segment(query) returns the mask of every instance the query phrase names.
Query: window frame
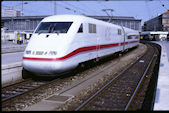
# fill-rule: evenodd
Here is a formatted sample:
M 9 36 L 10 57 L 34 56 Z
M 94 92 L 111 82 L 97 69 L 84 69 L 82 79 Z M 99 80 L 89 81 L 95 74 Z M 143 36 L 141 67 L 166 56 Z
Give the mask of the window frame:
M 58 33 L 56 32 L 54 31 L 58 30 L 56 28 L 60 28 L 60 32 L 59 33 L 68 33 L 68 32 L 71 27 L 73 23 L 73 22 L 45 22 L 41 22 L 38 26 L 34 33 Z M 63 27 L 59 26 L 57 27 L 56 24 L 65 24 L 66 26 L 66 23 L 67 23 L 67 27 Z M 44 32 L 39 32 L 39 31 L 43 31 Z M 62 31 L 65 30 L 64 32 Z M 44 27 L 45 26 L 47 27 Z
M 83 24 L 82 22 L 77 32 L 78 33 L 83 33 L 84 32 L 83 29 Z
M 118 35 L 122 35 L 122 30 L 120 29 L 117 30 L 118 34 L 117 32 Z
M 96 24 L 88 23 L 88 33 L 97 33 L 97 31 Z

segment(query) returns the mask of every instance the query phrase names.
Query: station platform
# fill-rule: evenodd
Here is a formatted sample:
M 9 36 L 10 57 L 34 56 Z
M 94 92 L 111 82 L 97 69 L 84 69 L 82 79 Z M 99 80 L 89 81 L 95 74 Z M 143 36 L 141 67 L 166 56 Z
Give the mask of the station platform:
M 13 52 L 15 53 L 11 53 L 1 54 L 1 66 L 3 66 L 13 64 L 18 62 L 22 62 L 22 60 L 23 52 Z
M 22 81 L 22 60 L 23 52 L 27 44 L 21 44 L 21 45 L 10 42 L 5 42 L 7 43 L 1 43 L 1 83 L 2 87 L 6 87 L 5 86 L 13 84 L 17 82 Z
M 11 67 L 8 65 L 17 64 L 15 63 L 20 63 L 22 62 L 22 58 L 24 50 L 26 47 L 27 43 L 19 45 L 20 44 L 16 44 L 12 42 L 7 41 L 9 42 L 3 43 L 1 43 L 1 65 L 3 70 L 3 67 Z M 14 49 L 17 49 L 17 51 L 14 51 Z
M 154 106 L 154 111 L 157 110 L 169 110 L 169 49 L 168 51 L 169 47 L 169 42 L 163 41 L 156 42 L 158 41 L 152 43 L 154 43 L 159 44 L 161 47 L 161 56 L 160 60 L 159 73 L 158 75 L 157 86 L 155 99 Z
M 1 42 L 1 54 L 11 53 L 14 52 L 23 52 L 24 51 L 26 47 L 28 42 L 27 43 L 19 44 L 14 43 L 11 41 L 7 41 L 5 42 Z

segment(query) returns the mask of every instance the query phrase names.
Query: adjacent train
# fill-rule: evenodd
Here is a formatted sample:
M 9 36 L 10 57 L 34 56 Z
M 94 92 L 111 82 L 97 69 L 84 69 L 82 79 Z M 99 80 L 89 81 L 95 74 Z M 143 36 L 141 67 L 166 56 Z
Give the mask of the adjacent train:
M 54 16 L 50 16 L 43 19 L 39 24 L 35 30 L 24 52 L 23 59 L 23 69 L 27 71 L 32 72 L 39 75 L 46 76 L 56 76 L 60 74 L 71 70 L 76 68 L 80 64 L 87 61 L 105 56 L 121 51 L 138 46 L 139 42 L 139 32 L 131 29 L 116 25 L 110 23 L 95 19 L 79 15 L 58 15 Z

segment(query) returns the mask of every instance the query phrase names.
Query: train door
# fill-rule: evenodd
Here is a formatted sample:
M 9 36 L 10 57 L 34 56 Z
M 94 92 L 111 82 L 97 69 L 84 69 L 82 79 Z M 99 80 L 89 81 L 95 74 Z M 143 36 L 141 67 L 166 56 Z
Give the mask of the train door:
M 100 54 L 100 50 L 101 40 L 101 32 L 102 34 L 101 27 L 98 25 L 97 25 L 95 30 L 96 30 L 95 34 L 96 32 L 95 36 L 96 34 L 96 61 L 99 61 Z
M 86 39 L 87 42 L 85 43 L 93 49 L 96 49 L 94 50 L 89 52 L 88 55 L 89 59 L 93 59 L 97 57 L 98 55 L 98 50 L 99 48 L 98 43 L 99 43 L 97 32 L 98 34 L 97 30 L 96 26 L 97 28 L 96 23 L 95 25 L 92 21 L 91 23 L 88 23 L 88 31 L 87 35 L 88 33 L 87 41 Z
M 126 50 L 125 49 L 126 36 L 125 31 L 123 27 L 124 26 L 120 26 L 122 27 L 122 33 L 121 33 L 123 36 L 123 47 L 122 51 Z
M 99 55 L 100 50 L 99 52 L 100 48 L 100 40 L 99 35 L 100 34 L 96 33 L 96 38 L 97 42 L 96 47 L 96 61 L 100 60 L 99 59 L 99 57 L 100 53 Z

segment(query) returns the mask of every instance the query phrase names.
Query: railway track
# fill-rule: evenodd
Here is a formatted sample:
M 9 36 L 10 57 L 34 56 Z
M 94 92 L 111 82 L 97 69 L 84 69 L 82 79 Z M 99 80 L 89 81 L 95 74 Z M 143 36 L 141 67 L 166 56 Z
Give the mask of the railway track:
M 46 92 L 43 90 L 46 90 L 50 93 L 48 90 L 52 88 L 53 89 L 57 91 L 61 89 L 62 88 L 58 89 L 60 88 L 58 87 L 63 87 L 65 83 L 66 84 L 67 81 L 71 81 L 73 77 L 71 76 L 72 77 L 67 77 L 63 79 L 64 78 L 58 78 L 54 80 L 50 81 L 36 81 L 32 80 L 24 81 L 23 83 L 15 84 L 17 85 L 12 85 L 9 87 L 3 88 L 2 91 L 2 110 L 5 111 L 14 111 L 12 110 L 16 111 L 16 104 L 14 105 L 13 103 L 24 103 L 25 100 L 31 100 L 32 96 L 32 95 L 36 95 L 32 97 L 34 97 L 40 94 L 41 93 Z M 107 68 L 109 69 L 112 66 L 108 66 L 104 69 L 104 68 L 100 70 L 98 71 L 102 72 L 103 70 L 106 71 Z M 116 64 L 110 64 L 113 66 Z M 92 76 L 96 76 L 98 75 L 94 75 Z M 82 83 L 79 83 L 76 85 L 80 84 Z M 87 80 L 82 81 L 83 82 Z
M 46 81 L 34 81 L 30 79 L 23 81 L 13 85 L 7 86 L 9 87 L 5 87 L 2 89 L 2 93 L 1 95 L 3 104 L 4 103 L 14 98 L 19 97 L 19 96 L 29 92 L 33 90 L 37 89 L 43 86 L 43 85 L 49 83 Z
M 52 87 L 50 86 L 56 86 L 54 87 L 60 86 L 58 87 L 63 86 L 64 82 L 70 81 L 73 77 L 69 77 L 65 79 L 64 77 L 62 78 L 63 77 L 58 77 L 58 78 L 51 81 L 37 81 L 30 79 L 24 81 L 16 84 L 5 87 L 2 90 L 2 94 L 1 92 L 2 98 L 2 108 L 4 111 L 8 111 L 8 109 L 6 108 L 15 109 L 15 105 L 10 104 L 10 102 L 15 103 L 13 102 L 17 101 L 17 103 L 25 103 L 21 101 L 25 100 L 23 98 L 32 93 L 37 92 L 38 92 L 44 89 L 48 89 Z M 89 79 L 90 79 L 95 76 L 97 75 L 94 75 L 92 76 L 87 79 L 83 80 L 79 83 L 77 83 L 68 89 L 67 89 L 60 93 L 66 92 L 64 91 L 70 90 L 74 87 L 88 80 Z M 84 68 L 83 66 L 84 69 L 81 70 L 86 70 L 86 68 L 88 69 L 89 67 Z M 111 67 L 109 66 L 105 67 L 107 68 Z
M 47 90 L 51 90 L 51 88 L 56 91 L 61 89 L 62 87 L 60 86 L 65 84 L 63 83 L 69 80 L 67 79 L 58 78 L 56 79 L 51 79 L 46 78 L 48 80 L 44 80 L 45 78 L 42 78 L 38 79 L 27 79 L 23 81 L 16 84 L 15 84 L 2 88 L 1 92 L 2 102 L 2 111 L 17 111 L 24 108 L 24 107 L 28 105 L 27 102 L 28 101 L 30 100 L 30 103 L 34 103 L 39 101 L 40 98 L 45 98 L 45 92 L 47 92 L 53 94 L 49 91 L 45 91 Z M 35 99 L 32 98 L 36 97 L 35 98 Z M 39 96 L 39 99 L 38 98 Z
M 158 53 L 157 49 L 153 46 L 147 45 L 149 49 L 148 50 L 147 52 L 133 63 L 126 67 L 123 71 L 118 74 L 114 78 L 107 82 L 108 83 L 101 88 L 95 93 L 90 96 L 89 98 L 84 100 L 82 98 L 83 103 L 76 107 L 75 111 L 84 110 L 128 110 L 131 105 L 134 106 L 141 106 L 142 102 L 138 104 L 141 104 L 139 105 L 132 102 L 136 100 L 134 100 L 137 95 L 138 90 L 141 90 L 140 87 L 141 86 L 150 67 L 152 63 L 155 59 L 156 58 Z M 142 108 L 137 108 L 140 109 Z
M 40 80 L 32 79 L 26 79 L 23 81 L 15 84 L 9 85 L 5 87 L 3 87 L 1 91 L 2 103 L 3 105 L 10 102 L 11 100 L 15 100 L 21 96 L 27 95 L 27 94 L 32 92 L 36 90 L 40 90 L 40 89 L 45 87 L 46 86 L 48 87 L 50 85 L 54 85 L 59 86 L 63 84 L 63 82 L 65 82 L 68 80 L 63 78 L 69 77 L 67 78 L 72 78 L 70 77 L 73 73 L 74 75 L 74 72 L 70 73 L 66 75 L 64 76 L 66 77 L 58 77 L 57 79 L 49 78 L 40 78 Z M 89 65 L 89 63 L 84 65 L 86 65 L 87 66 L 80 68 L 79 66 L 79 70 L 81 71 L 75 71 L 75 73 L 75 74 L 81 72 L 82 72 L 89 69 L 89 68 L 95 66 L 93 65 Z M 93 76 L 88 78 L 88 79 L 81 82 L 81 83 L 84 82 L 93 77 L 97 75 L 93 75 Z M 102 62 L 102 63 L 107 61 L 108 60 Z M 106 67 L 108 68 L 111 66 Z M 79 82 L 77 85 L 80 84 Z M 100 64 L 101 63 L 97 64 L 100 65 Z M 117 56 L 116 54 L 115 57 Z M 47 79 L 49 80 L 46 80 Z

